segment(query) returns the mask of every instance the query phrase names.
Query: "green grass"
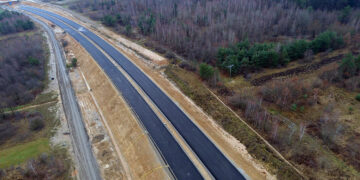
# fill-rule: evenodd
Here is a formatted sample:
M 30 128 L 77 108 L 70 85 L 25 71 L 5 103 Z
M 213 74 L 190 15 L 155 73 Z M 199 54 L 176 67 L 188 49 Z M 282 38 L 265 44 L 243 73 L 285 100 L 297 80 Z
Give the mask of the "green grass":
M 55 93 L 57 92 L 52 91 L 51 92 L 42 94 L 40 94 L 35 98 L 33 102 L 29 103 L 32 105 L 41 104 L 53 101 L 56 101 L 58 97 L 59 96 Z
M 39 139 L 34 141 L 19 145 L 8 148 L 0 151 L 0 168 L 6 168 L 11 166 L 20 164 L 32 158 L 34 158 L 45 152 L 50 152 L 49 139 L 45 138 L 41 138 Z
M 22 109 L 30 106 L 44 104 L 44 103 L 53 102 L 57 101 L 58 94 L 57 96 L 56 92 L 52 91 L 52 92 L 41 94 L 40 94 L 31 102 L 27 104 L 17 106 L 11 109 L 12 108 L 6 108 L 2 109 L 3 112 L 7 112 L 16 111 L 20 109 Z

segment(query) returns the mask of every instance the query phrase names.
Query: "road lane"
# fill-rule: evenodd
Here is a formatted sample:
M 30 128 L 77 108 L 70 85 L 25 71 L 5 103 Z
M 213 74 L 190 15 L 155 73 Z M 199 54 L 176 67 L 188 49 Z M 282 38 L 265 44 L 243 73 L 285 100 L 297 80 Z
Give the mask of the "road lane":
M 200 174 L 181 148 L 174 139 L 161 121 L 152 110 L 149 106 L 121 72 L 115 67 L 105 55 L 90 42 L 87 39 L 67 25 L 57 19 L 32 10 L 24 7 L 22 9 L 38 15 L 52 22 L 62 28 L 77 40 L 91 55 L 103 69 L 121 93 L 142 122 L 156 145 L 174 174 L 179 179 L 202 179 Z
M 76 29 L 81 29 L 81 33 L 85 35 L 100 47 L 116 61 L 134 80 L 152 100 L 173 125 L 212 174 L 216 179 L 245 179 L 243 175 L 239 172 L 242 170 L 237 169 L 234 165 L 206 136 L 191 120 L 167 95 L 138 68 L 128 59 L 108 43 L 84 27 L 68 19 L 54 13 L 40 9 L 31 7 L 27 7 L 27 8 L 47 14 L 57 18 Z

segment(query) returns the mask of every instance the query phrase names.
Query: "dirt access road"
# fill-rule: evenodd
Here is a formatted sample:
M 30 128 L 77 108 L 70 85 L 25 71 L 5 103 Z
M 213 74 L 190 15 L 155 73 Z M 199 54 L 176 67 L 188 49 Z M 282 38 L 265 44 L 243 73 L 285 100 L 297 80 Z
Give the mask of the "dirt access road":
M 64 108 L 65 113 L 68 120 L 71 131 L 71 135 L 73 142 L 74 148 L 74 152 L 79 165 L 79 175 L 81 179 L 97 180 L 101 179 L 97 164 L 94 155 L 93 155 L 86 131 L 85 130 L 80 110 L 77 103 L 65 66 L 64 62 L 64 56 L 52 30 L 44 23 L 31 16 L 28 16 L 33 20 L 43 26 L 44 29 L 48 34 L 52 43 L 52 49 L 56 58 L 57 71 L 62 100 Z

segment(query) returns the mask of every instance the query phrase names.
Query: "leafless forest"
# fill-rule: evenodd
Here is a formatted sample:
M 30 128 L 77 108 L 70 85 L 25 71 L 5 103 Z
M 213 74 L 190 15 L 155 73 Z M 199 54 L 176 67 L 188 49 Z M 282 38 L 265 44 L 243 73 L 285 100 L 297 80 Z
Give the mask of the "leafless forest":
M 281 40 L 289 39 L 280 37 L 285 36 L 292 38 L 312 38 L 316 35 L 326 30 L 333 30 L 341 33 L 352 32 L 356 32 L 360 30 L 360 19 L 355 12 L 351 14 L 348 21 L 342 24 L 338 19 L 340 11 L 333 11 L 306 9 L 299 8 L 296 4 L 282 0 L 278 1 L 264 0 L 226 0 L 228 1 L 216 0 L 211 1 L 203 0 L 185 0 L 181 1 L 175 0 L 129 0 L 113 1 L 105 0 L 101 1 L 85 0 L 72 5 L 71 8 L 87 14 L 93 19 L 100 20 L 105 17 L 105 24 L 114 26 L 123 33 L 128 34 L 135 28 L 142 34 L 150 37 L 154 40 L 170 48 L 179 54 L 191 60 L 204 61 L 209 62 L 214 60 L 218 47 L 232 44 L 241 40 L 247 39 L 251 42 L 257 42 Z
M 24 36 L 12 38 L 8 38 L 0 41 L 0 90 L 1 88 L 0 94 L 1 100 L 0 100 L 2 107 L 11 107 L 28 102 L 33 99 L 36 95 L 42 91 L 45 72 L 45 66 L 44 68 L 45 60 L 42 39 L 43 37 L 39 34 L 32 36 Z
M 22 104 L 27 103 L 35 97 L 42 90 L 45 73 L 45 53 L 43 49 L 43 38 L 41 34 L 37 33 L 30 35 L 25 34 L 13 37 L 11 33 L 22 32 L 26 30 L 33 29 L 34 27 L 33 23 L 27 18 L 19 14 L 7 11 L 3 11 L 0 15 L 1 18 L 0 23 L 0 29 L 6 27 L 6 34 L 10 35 L 1 37 L 0 44 L 0 108 L 7 108 L 16 106 Z

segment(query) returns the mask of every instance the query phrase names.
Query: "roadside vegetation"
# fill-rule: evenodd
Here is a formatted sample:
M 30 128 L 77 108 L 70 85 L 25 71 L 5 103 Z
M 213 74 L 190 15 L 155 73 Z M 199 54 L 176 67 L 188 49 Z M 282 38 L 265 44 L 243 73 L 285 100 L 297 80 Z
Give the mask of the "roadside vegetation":
M 0 14 L 0 29 L 6 27 L 2 24 L 7 24 L 14 27 L 13 30 L 6 32 L 10 35 L 3 35 L 0 40 L 0 108 L 13 108 L 19 105 L 28 103 L 32 100 L 43 90 L 44 86 L 46 70 L 46 54 L 44 49 L 43 38 L 40 32 L 32 30 L 35 28 L 32 22 L 26 17 L 15 12 L 3 11 Z M 15 28 L 16 24 L 22 24 L 23 22 L 27 22 L 24 24 L 32 24 L 31 27 L 24 28 L 21 26 Z M 13 34 L 23 32 L 19 35 Z
M 69 8 L 85 14 L 95 20 L 102 21 L 104 25 L 111 27 L 117 31 L 135 39 L 141 40 L 146 39 L 145 45 L 150 47 L 163 54 L 171 50 L 189 60 L 209 62 L 214 63 L 216 60 L 216 53 L 219 47 L 227 46 L 246 39 L 251 43 L 274 42 L 284 41 L 286 43 L 300 38 L 311 39 L 320 34 L 328 30 L 337 32 L 341 34 L 345 32 L 358 32 L 360 29 L 356 6 L 345 12 L 343 22 L 339 16 L 343 15 L 342 10 L 345 6 L 333 3 L 329 3 L 329 7 L 319 8 L 316 6 L 309 8 L 313 3 L 306 3 L 306 7 L 301 8 L 292 0 L 270 1 L 264 0 L 258 1 L 238 0 L 216 1 L 197 1 L 189 0 L 181 1 L 171 0 L 162 2 L 147 0 L 113 0 L 97 1 L 87 0 L 85 1 L 78 1 L 69 5 Z M 328 11 L 328 9 L 335 9 L 331 6 L 338 6 L 339 9 Z M 320 0 L 323 5 L 325 1 Z
M 72 58 L 71 61 L 71 63 L 66 64 L 66 67 L 69 68 L 76 68 L 77 66 L 77 59 L 76 58 Z
M 67 153 L 66 149 L 51 146 L 50 139 L 54 133 L 54 127 L 58 125 L 58 120 L 53 110 L 57 108 L 57 96 L 55 92 L 42 93 L 48 83 L 47 70 L 48 49 L 41 31 L 26 17 L 17 13 L 6 11 L 0 11 L 0 120 L 0 179 L 65 179 L 70 177 L 69 171 L 71 166 L 71 160 L 67 157 Z M 7 28 L 6 34 L 2 32 L 4 28 Z
M 300 175 L 280 158 L 253 132 L 235 115 L 239 116 L 265 139 L 307 178 L 314 179 L 360 179 L 360 132 L 359 128 L 360 110 L 360 83 L 359 50 L 360 32 L 359 2 L 354 0 L 340 1 L 306 0 L 255 1 L 241 0 L 215 1 L 172 0 L 166 1 L 140 0 L 113 0 L 97 1 L 88 0 L 69 3 L 69 9 L 78 11 L 149 48 L 154 50 L 168 58 L 171 62 L 164 73 L 188 96 L 220 125 L 247 147 L 250 154 L 261 162 L 280 179 L 301 179 Z M 211 92 L 220 98 L 236 115 L 220 102 Z
M 34 29 L 35 27 L 33 22 L 31 21 L 26 17 L 16 12 L 13 12 L 6 10 L 0 12 L 0 35 L 4 35 L 13 33 L 25 31 Z

